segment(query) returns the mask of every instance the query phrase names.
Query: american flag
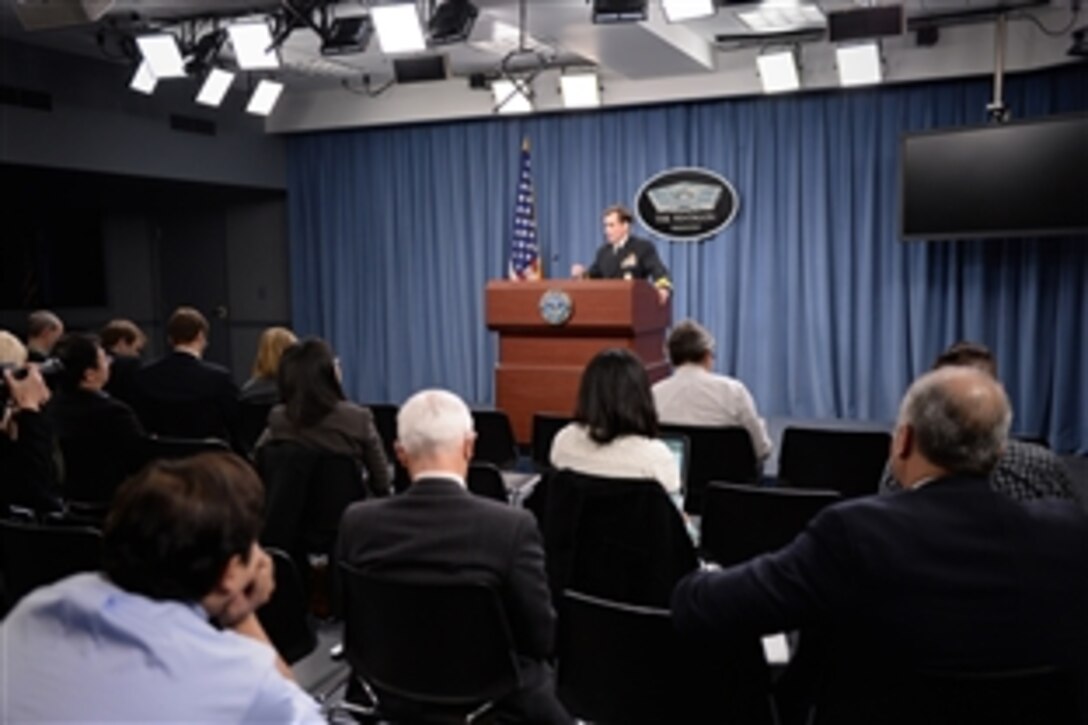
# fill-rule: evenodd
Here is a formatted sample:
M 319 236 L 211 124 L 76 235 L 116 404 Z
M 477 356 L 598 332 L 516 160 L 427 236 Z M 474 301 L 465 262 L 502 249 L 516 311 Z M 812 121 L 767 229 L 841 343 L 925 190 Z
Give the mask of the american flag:
M 531 172 L 530 146 L 528 138 L 524 138 L 522 144 L 520 158 L 520 169 L 515 206 L 509 274 L 511 280 L 537 280 L 541 278 L 541 268 L 536 230 L 535 203 Z

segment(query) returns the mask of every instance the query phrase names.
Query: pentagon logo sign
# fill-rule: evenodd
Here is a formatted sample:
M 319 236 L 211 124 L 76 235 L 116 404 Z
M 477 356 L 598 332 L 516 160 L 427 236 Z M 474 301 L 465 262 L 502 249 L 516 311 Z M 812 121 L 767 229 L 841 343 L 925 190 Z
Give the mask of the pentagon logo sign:
M 739 207 L 739 198 L 731 183 L 716 173 L 700 168 L 674 168 L 657 174 L 644 183 L 636 196 L 635 211 L 643 226 L 661 236 L 678 241 L 698 241 L 716 234 L 733 221 Z

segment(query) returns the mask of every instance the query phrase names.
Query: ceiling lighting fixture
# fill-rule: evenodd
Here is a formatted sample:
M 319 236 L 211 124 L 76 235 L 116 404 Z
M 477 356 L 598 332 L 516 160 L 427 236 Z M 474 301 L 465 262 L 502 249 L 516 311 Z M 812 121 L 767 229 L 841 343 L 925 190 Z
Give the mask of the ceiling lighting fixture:
M 373 7 L 370 12 L 382 51 L 387 54 L 415 52 L 425 50 L 426 44 L 415 4 L 398 4 Z
M 269 115 L 279 98 L 283 90 L 283 85 L 279 82 L 263 79 L 258 84 L 248 103 L 246 111 L 251 114 L 263 116 Z
M 846 46 L 841 46 L 836 49 L 837 63 L 841 86 L 848 87 L 881 83 L 882 77 L 881 58 L 878 44 L 873 42 L 858 45 Z
M 592 22 L 599 24 L 646 21 L 647 17 L 647 0 L 593 0 L 592 9 Z
M 146 60 L 142 60 L 128 86 L 133 90 L 148 95 L 152 94 L 157 84 L 157 80 L 150 70 L 150 66 Z
M 144 61 L 156 79 L 178 78 L 185 77 L 186 73 L 183 59 L 176 38 L 171 34 L 165 33 L 137 37 L 136 42 Z
M 370 16 L 358 16 L 338 18 L 332 21 L 328 30 L 323 37 L 320 49 L 321 54 L 326 56 L 355 54 L 365 52 L 373 33 L 374 27 Z
M 273 47 L 273 39 L 267 23 L 263 21 L 230 24 L 227 29 L 239 67 L 245 70 L 275 69 L 279 67 L 279 60 L 277 51 Z
M 436 8 L 428 23 L 428 35 L 432 45 L 438 45 L 462 42 L 468 39 L 478 14 L 478 8 L 467 0 L 447 0 Z
M 221 104 L 235 77 L 234 73 L 218 68 L 211 68 L 195 100 L 199 104 L 212 107 L 217 107 Z
M 769 94 L 795 91 L 801 87 L 795 53 L 791 50 L 777 52 L 764 53 L 757 56 L 757 66 L 764 92 Z
M 531 90 L 523 80 L 497 79 L 492 82 L 491 86 L 496 112 L 503 114 L 528 113 L 532 111 Z
M 817 5 L 803 5 L 790 0 L 767 0 L 757 9 L 736 14 L 740 20 L 754 31 L 764 33 L 774 33 L 806 29 L 817 27 L 822 29 L 826 21 L 825 17 Z
M 716 0 L 661 0 L 662 9 L 667 21 L 672 23 L 713 16 L 716 11 Z
M 599 107 L 601 103 L 599 78 L 596 72 L 583 72 L 571 72 L 560 76 L 560 87 L 565 108 L 584 108 Z

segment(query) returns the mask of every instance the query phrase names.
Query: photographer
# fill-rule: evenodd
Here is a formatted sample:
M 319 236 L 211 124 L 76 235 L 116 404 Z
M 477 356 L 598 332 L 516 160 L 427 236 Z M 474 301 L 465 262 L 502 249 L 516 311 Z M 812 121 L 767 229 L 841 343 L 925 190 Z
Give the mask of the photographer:
M 58 476 L 53 456 L 54 445 L 52 430 L 41 409 L 50 397 L 50 393 L 36 365 L 27 366 L 27 351 L 21 342 L 9 332 L 0 330 L 0 364 L 3 368 L 3 384 L 0 388 L 0 514 L 13 505 L 41 512 L 59 510 L 62 505 L 55 494 Z

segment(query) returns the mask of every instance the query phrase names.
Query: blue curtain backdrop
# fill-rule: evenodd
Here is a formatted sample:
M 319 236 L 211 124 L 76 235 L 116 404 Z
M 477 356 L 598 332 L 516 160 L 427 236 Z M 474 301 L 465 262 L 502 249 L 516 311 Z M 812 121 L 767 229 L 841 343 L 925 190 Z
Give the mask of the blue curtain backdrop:
M 718 337 L 718 369 L 746 381 L 765 415 L 893 421 L 905 386 L 950 342 L 966 337 L 993 347 L 1015 409 L 1014 430 L 1047 436 L 1056 450 L 1088 452 L 1088 239 L 1083 237 L 919 243 L 898 240 L 898 144 L 904 131 L 982 124 L 991 89 L 988 79 L 546 116 L 302 135 L 288 139 L 290 227 L 294 324 L 300 333 L 328 337 L 343 359 L 349 395 L 363 401 L 399 401 L 423 386 L 444 386 L 479 404 L 492 403 L 496 339 L 484 327 L 483 290 L 488 279 L 503 277 L 509 252 L 521 137 L 531 138 L 539 231 L 546 276 L 566 276 L 573 261 L 587 262 L 602 239 L 599 213 L 611 202 L 630 202 L 644 179 L 671 166 L 702 166 L 731 179 L 740 197 L 740 211 L 731 227 L 702 243 L 656 242 L 675 282 L 674 318 L 695 317 Z M 1081 65 L 1008 78 L 1005 101 L 1019 119 L 1088 108 L 1088 67 Z

